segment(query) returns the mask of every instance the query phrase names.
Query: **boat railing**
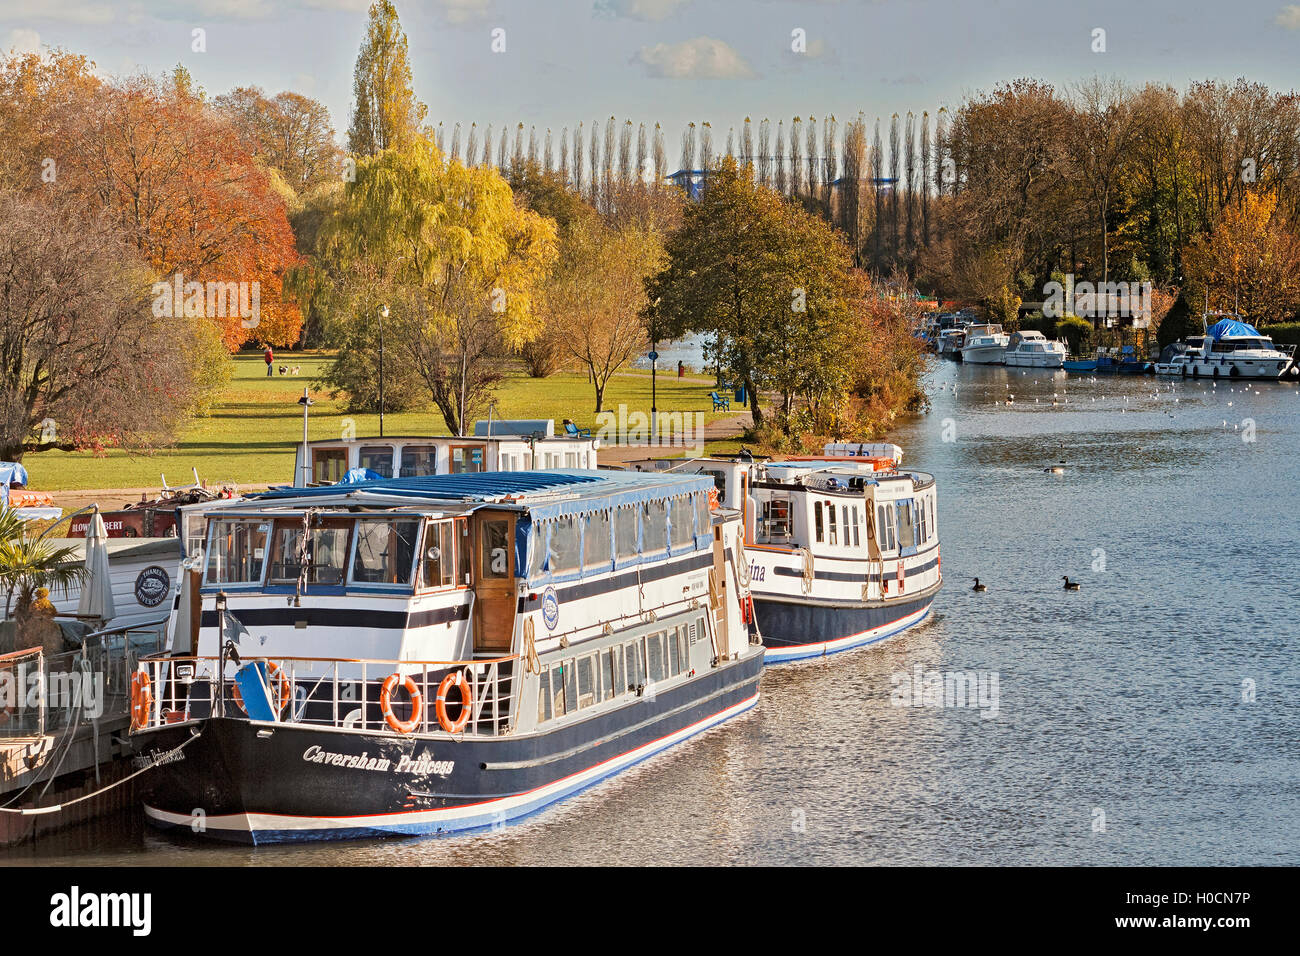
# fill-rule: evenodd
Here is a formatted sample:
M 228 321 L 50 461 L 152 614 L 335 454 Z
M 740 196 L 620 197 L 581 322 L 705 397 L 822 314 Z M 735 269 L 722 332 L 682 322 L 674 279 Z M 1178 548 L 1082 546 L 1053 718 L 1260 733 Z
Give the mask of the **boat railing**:
M 0 655 L 0 740 L 37 738 L 60 733 L 99 721 L 109 721 L 127 715 L 129 676 L 139 656 L 158 652 L 165 639 L 165 620 L 149 624 L 140 624 L 92 632 L 81 638 L 81 647 L 50 654 L 41 646 Z
M 225 658 L 224 674 L 218 674 L 223 662 L 215 657 L 181 656 L 152 657 L 141 661 L 133 692 L 133 732 L 217 716 L 394 735 L 447 733 L 459 736 L 497 736 L 508 732 L 513 718 L 512 707 L 523 675 L 517 666 L 518 654 L 499 658 L 452 661 L 263 657 Z M 241 686 L 265 693 L 265 699 L 246 706 Z

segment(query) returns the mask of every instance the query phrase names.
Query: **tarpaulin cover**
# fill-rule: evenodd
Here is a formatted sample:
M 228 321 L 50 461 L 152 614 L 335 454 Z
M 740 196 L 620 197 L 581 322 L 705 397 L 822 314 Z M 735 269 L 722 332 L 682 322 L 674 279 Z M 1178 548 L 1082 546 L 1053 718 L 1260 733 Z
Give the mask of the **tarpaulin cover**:
M 0 461 L 0 485 L 26 485 L 28 481 L 28 475 L 25 469 L 20 463 Z
M 1208 334 L 1216 341 L 1226 336 L 1249 336 L 1258 337 L 1262 334 L 1250 324 L 1233 319 L 1222 319 L 1209 328 Z

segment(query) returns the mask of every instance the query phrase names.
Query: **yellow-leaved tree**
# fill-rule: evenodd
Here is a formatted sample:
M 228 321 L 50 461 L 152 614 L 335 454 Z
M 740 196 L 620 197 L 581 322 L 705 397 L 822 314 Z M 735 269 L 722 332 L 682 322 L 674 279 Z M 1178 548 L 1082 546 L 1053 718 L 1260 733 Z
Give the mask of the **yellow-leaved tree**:
M 1189 245 L 1184 256 L 1190 303 L 1204 302 L 1208 296 L 1210 310 L 1233 310 L 1258 323 L 1283 321 L 1300 303 L 1300 240 L 1287 226 L 1282 215 L 1277 210 L 1277 197 L 1272 194 L 1252 191 L 1246 193 L 1240 202 L 1226 206 L 1218 224 L 1208 237 L 1199 237 Z
M 461 434 L 502 374 L 510 352 L 539 334 L 540 322 L 533 305 L 537 289 L 555 258 L 556 233 L 553 221 L 517 206 L 507 183 L 494 169 L 450 163 L 425 136 L 358 163 L 355 182 L 349 184 L 318 239 L 317 267 L 325 271 L 334 290 L 336 323 L 346 340 L 372 342 L 372 337 L 345 334 L 374 327 L 384 306 L 389 306 L 386 347 L 418 376 L 453 434 Z

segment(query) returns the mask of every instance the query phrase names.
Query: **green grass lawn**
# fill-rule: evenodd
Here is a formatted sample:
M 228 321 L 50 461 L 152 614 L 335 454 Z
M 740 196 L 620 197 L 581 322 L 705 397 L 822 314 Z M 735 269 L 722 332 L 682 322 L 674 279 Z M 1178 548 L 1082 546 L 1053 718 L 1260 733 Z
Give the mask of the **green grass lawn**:
M 172 486 L 193 482 L 192 468 L 209 484 L 232 482 L 243 485 L 287 482 L 291 479 L 295 443 L 302 439 L 302 413 L 297 401 L 306 386 L 315 404 L 310 411 L 309 436 L 312 440 L 339 438 L 350 417 L 357 437 L 378 435 L 378 415 L 346 415 L 339 404 L 315 387 L 314 380 L 332 359 L 328 353 L 277 353 L 276 365 L 299 366 L 301 375 L 267 378 L 261 354 L 235 355 L 233 379 L 210 415 L 196 419 L 182 430 L 175 445 L 146 456 L 113 449 L 98 457 L 90 452 L 46 452 L 24 456 L 34 490 L 159 488 L 162 474 Z M 511 374 L 497 389 L 497 419 L 552 418 L 559 429 L 562 418 L 571 418 L 581 426 L 595 429 L 594 390 L 583 373 L 559 373 L 540 380 L 519 373 Z M 672 372 L 658 374 L 657 403 L 661 412 L 701 411 L 713 421 L 708 383 L 677 380 Z M 629 370 L 612 378 L 605 392 L 605 409 L 616 412 L 621 402 L 630 412 L 649 412 L 652 391 L 649 371 Z M 440 414 L 430 409 L 384 416 L 386 436 L 448 434 Z

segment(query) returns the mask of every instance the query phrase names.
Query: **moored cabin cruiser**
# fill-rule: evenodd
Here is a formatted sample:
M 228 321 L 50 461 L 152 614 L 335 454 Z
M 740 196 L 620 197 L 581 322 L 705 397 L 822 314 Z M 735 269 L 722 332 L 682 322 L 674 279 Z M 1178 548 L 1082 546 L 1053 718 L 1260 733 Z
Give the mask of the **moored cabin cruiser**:
M 1001 325 L 995 324 L 970 326 L 966 331 L 965 343 L 961 349 L 961 360 L 963 364 L 1004 364 L 1006 350 L 1011 337 L 1002 331 Z
M 770 462 L 727 458 L 697 459 L 677 465 L 676 470 L 709 474 L 714 478 L 723 504 L 746 515 L 746 551 L 755 612 L 771 664 L 819 656 L 885 640 L 924 620 L 941 585 L 936 483 L 930 475 L 898 470 L 896 456 L 830 456 Z
M 961 351 L 965 341 L 965 327 L 946 329 L 940 332 L 937 341 L 936 349 L 939 356 L 961 361 Z
M 756 702 L 763 652 L 744 582 L 741 516 L 713 506 L 712 481 L 697 476 L 577 471 L 450 475 L 274 490 L 209 514 L 206 561 L 188 572 L 197 589 L 176 603 L 171 651 L 142 660 L 132 684 L 133 741 L 144 762 L 157 761 L 145 814 L 156 826 L 189 828 L 212 838 L 256 843 L 363 836 L 445 833 L 486 828 L 529 814 L 748 709 Z
M 1192 377 L 1274 379 L 1297 374 L 1294 362 L 1295 345 L 1276 346 L 1270 337 L 1261 333 L 1253 326 L 1234 317 L 1221 319 L 1208 329 L 1197 347 L 1190 346 L 1183 356 L 1181 373 Z
M 1067 354 L 1066 346 L 1062 342 L 1048 340 L 1042 333 L 1034 330 L 1015 332 L 1011 337 L 1005 353 L 1005 365 L 1013 367 L 1024 367 L 1057 369 L 1062 368 Z

